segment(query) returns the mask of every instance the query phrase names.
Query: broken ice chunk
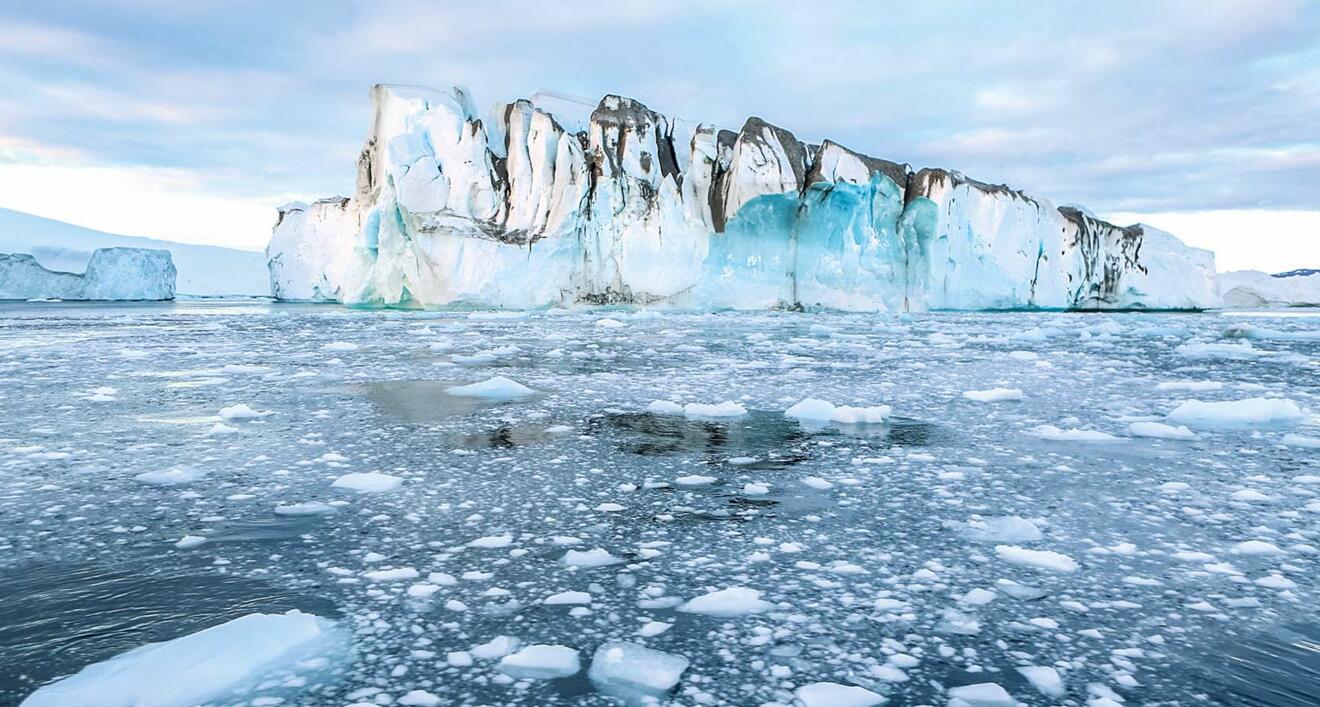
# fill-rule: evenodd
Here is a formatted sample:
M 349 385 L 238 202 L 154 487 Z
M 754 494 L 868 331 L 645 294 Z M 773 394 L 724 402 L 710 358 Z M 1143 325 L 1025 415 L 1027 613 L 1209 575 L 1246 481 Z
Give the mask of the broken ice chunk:
M 625 699 L 641 701 L 647 698 L 657 698 L 664 695 L 676 685 L 689 665 L 689 660 L 682 656 L 651 649 L 636 644 L 624 642 L 609 642 L 598 647 L 593 656 L 588 676 L 597 689 L 606 694 Z

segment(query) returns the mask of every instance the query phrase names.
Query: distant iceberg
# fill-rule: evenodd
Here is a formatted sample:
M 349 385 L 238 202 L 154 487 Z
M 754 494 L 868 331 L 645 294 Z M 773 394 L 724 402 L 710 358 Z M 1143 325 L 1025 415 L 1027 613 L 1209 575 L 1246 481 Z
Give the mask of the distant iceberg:
M 132 248 L 101 248 L 93 252 L 82 274 L 50 270 L 42 266 L 31 254 L 0 254 L 0 300 L 58 299 L 63 300 L 172 300 L 175 296 L 176 270 L 168 251 Z
M 629 98 L 611 95 L 594 104 L 545 92 L 478 114 L 467 92 L 380 85 L 373 87 L 374 119 L 359 165 L 355 195 L 283 206 L 267 250 L 273 295 L 278 298 L 376 306 L 532 308 L 587 303 L 630 303 L 697 309 L 799 308 L 874 311 L 1010 309 L 1196 309 L 1218 306 L 1213 253 L 1187 247 L 1171 235 L 1145 226 L 1116 227 L 1074 207 L 1057 208 L 1042 199 L 941 169 L 923 169 L 862 155 L 830 141 L 811 145 L 758 118 L 749 118 L 738 132 L 664 116 Z

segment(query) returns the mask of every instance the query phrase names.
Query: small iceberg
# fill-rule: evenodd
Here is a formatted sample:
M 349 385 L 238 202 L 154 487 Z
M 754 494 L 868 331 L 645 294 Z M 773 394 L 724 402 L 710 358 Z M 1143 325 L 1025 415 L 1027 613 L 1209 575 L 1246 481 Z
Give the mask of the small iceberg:
M 492 399 L 511 399 L 534 395 L 536 391 L 508 378 L 501 376 L 496 376 L 480 382 L 459 386 L 450 386 L 444 390 L 451 395 L 465 397 L 474 397 Z
M 202 631 L 164 642 L 148 644 L 84 668 L 80 672 L 38 689 L 21 703 L 21 707 L 69 707 L 76 705 L 91 707 L 181 707 L 223 701 L 238 690 L 259 684 L 276 672 L 298 669 L 300 662 L 342 652 L 348 647 L 347 637 L 332 620 L 292 610 L 283 614 L 249 614 Z

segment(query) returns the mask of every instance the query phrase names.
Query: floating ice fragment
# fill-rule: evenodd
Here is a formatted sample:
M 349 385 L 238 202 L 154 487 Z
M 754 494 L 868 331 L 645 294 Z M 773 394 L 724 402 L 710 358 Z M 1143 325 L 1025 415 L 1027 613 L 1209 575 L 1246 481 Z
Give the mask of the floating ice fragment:
M 207 475 L 207 471 L 189 467 L 174 467 L 165 470 L 146 472 L 135 475 L 134 480 L 148 485 L 169 487 L 187 484 L 199 480 Z
M 722 418 L 743 416 L 747 414 L 746 408 L 734 401 L 726 401 L 721 403 L 713 404 L 691 403 L 684 406 L 683 413 L 687 418 Z
M 411 690 L 403 695 L 398 699 L 397 703 L 406 707 L 437 707 L 442 704 L 442 699 L 438 696 L 424 690 Z
M 277 506 L 273 509 L 276 515 L 293 516 L 322 515 L 336 512 L 335 507 L 325 503 L 317 501 L 311 501 Z
M 220 410 L 218 414 L 221 419 L 229 421 L 234 421 L 254 419 L 270 415 L 274 413 L 267 411 L 258 411 L 245 404 L 238 404 L 231 406 L 225 407 Z
M 1311 437 L 1290 433 L 1283 436 L 1281 441 L 1283 445 L 1299 447 L 1320 449 L 1320 437 Z
M 558 645 L 537 644 L 526 647 L 501 659 L 496 667 L 502 672 L 518 679 L 551 679 L 568 677 L 580 671 L 580 661 L 578 651 L 569 647 Z
M 376 472 L 353 472 L 338 477 L 331 485 L 332 487 L 355 491 L 361 493 L 376 493 L 392 491 L 400 487 L 404 481 L 399 477 Z
M 1136 437 L 1156 438 L 1160 439 L 1181 440 L 1185 441 L 1198 439 L 1198 435 L 1185 426 L 1174 426 L 1156 422 L 1133 422 L 1129 427 L 1129 433 Z
M 653 400 L 646 408 L 647 412 L 656 415 L 682 415 L 684 411 L 683 406 L 673 402 L 665 400 Z
M 1052 551 L 1040 550 L 1033 550 L 1007 545 L 997 545 L 995 549 L 997 555 L 1009 563 L 1041 570 L 1064 573 L 1071 573 L 1077 570 L 1078 566 L 1076 561 L 1066 555 Z
M 995 683 L 989 682 L 950 688 L 947 693 L 952 699 L 961 701 L 972 707 L 1015 707 L 1016 701 L 1003 687 Z
M 562 561 L 569 566 L 587 568 L 592 568 L 613 565 L 623 563 L 623 559 L 613 555 L 601 548 L 596 548 L 586 551 L 568 550 Z
M 495 549 L 508 547 L 513 542 L 513 537 L 510 533 L 501 535 L 487 536 L 475 539 L 466 544 L 470 547 L 488 549 Z
M 489 642 L 474 647 L 471 651 L 471 655 L 479 659 L 487 659 L 500 658 L 516 651 L 521 642 L 517 638 L 508 636 L 498 636 Z
M 760 591 L 744 587 L 732 587 L 712 592 L 696 597 L 680 605 L 677 610 L 681 612 L 726 617 L 740 616 L 764 612 L 772 608 L 773 604 L 760 598 Z
M 186 549 L 197 547 L 205 543 L 208 539 L 203 536 L 191 535 L 184 535 L 181 539 L 174 543 L 175 548 Z
M 1061 677 L 1055 668 L 1047 666 L 1027 666 L 1018 668 L 1018 672 L 1035 688 L 1045 696 L 1055 698 L 1061 698 L 1066 691 Z
M 861 687 L 830 682 L 816 682 L 798 688 L 794 693 L 805 707 L 873 707 L 885 702 L 886 698 L 876 693 Z
M 678 683 L 689 664 L 688 659 L 682 656 L 651 649 L 636 644 L 624 642 L 609 642 L 598 647 L 593 656 L 588 676 L 597 689 L 606 694 L 640 702 L 649 698 L 653 700 L 666 694 Z
M 501 376 L 496 376 L 483 381 L 467 385 L 446 387 L 446 392 L 452 395 L 466 397 L 475 397 L 493 399 L 509 399 L 529 396 L 535 394 L 536 391 L 508 378 Z
M 962 534 L 967 539 L 976 542 L 993 542 L 1000 543 L 1033 542 L 1040 540 L 1042 535 L 1038 527 L 1031 521 L 1017 516 L 993 517 L 976 520 L 969 520 L 964 527 Z
M 1297 424 L 1305 419 L 1305 415 L 1296 402 L 1286 399 L 1251 398 L 1236 401 L 1204 402 L 1192 399 L 1181 404 L 1168 415 L 1169 420 L 1192 427 L 1215 429 L 1246 429 L 1273 426 L 1285 426 Z
M 546 605 L 583 605 L 592 603 L 592 598 L 589 593 L 580 591 L 566 591 L 551 595 L 545 598 L 542 603 Z
M 336 341 L 327 343 L 322 346 L 322 350 L 343 352 L 344 351 L 354 351 L 359 349 L 360 345 L 350 342 Z
M 71 676 L 38 689 L 23 702 L 22 707 L 69 707 L 75 705 L 110 707 L 188 707 L 201 703 L 232 702 L 227 698 L 246 686 L 255 686 L 269 673 L 336 650 L 346 645 L 346 639 L 333 621 L 293 610 L 283 614 L 249 614 L 210 628 L 169 641 L 145 645 L 92 665 Z
M 716 477 L 701 475 L 688 475 L 679 477 L 675 479 L 675 484 L 679 486 L 703 486 L 712 484 L 718 480 Z
M 1019 401 L 1024 399 L 1024 394 L 1021 389 L 1011 388 L 992 388 L 994 389 L 966 391 L 963 393 L 963 397 L 976 402 L 984 402 Z
M 415 579 L 419 576 L 419 572 L 415 568 L 409 567 L 399 568 L 384 570 L 371 571 L 364 573 L 364 577 L 370 581 L 375 582 L 390 582 Z
M 812 398 L 806 398 L 784 411 L 785 417 L 805 422 L 821 423 L 832 422 L 840 424 L 882 424 L 889 416 L 892 410 L 889 406 L 883 405 L 867 407 L 839 406 L 824 400 Z
M 1257 540 L 1247 541 L 1237 543 L 1230 548 L 1230 553 L 1241 555 L 1281 555 L 1286 553 L 1277 546 L 1271 543 Z
M 1057 441 L 1102 442 L 1116 441 L 1118 438 L 1110 434 L 1094 430 L 1070 429 L 1064 429 L 1051 425 L 1041 425 L 1027 431 L 1026 434 L 1048 440 Z

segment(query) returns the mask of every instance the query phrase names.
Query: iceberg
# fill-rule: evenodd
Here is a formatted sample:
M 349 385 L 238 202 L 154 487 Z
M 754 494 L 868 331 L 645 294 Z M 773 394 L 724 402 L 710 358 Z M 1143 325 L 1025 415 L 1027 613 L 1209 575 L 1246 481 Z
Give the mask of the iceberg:
M 277 671 L 298 669 L 298 663 L 344 650 L 348 641 L 334 621 L 293 610 L 283 614 L 249 614 L 219 625 L 169 641 L 145 645 L 85 668 L 76 674 L 40 688 L 21 703 L 20 707 L 145 707 L 184 707 L 221 700 L 244 688 L 254 686 Z
M 551 93 L 497 105 L 488 115 L 479 115 L 467 90 L 377 85 L 371 91 L 374 120 L 359 161 L 355 194 L 281 207 L 267 252 L 272 292 L 279 299 L 335 301 L 354 306 L 527 308 L 618 303 L 692 309 L 830 309 L 860 311 L 1013 309 L 1201 309 L 1219 304 L 1213 253 L 1187 247 L 1170 234 L 1142 225 L 1121 227 L 1003 186 L 978 182 L 949 169 L 921 169 L 860 154 L 834 142 L 804 143 L 788 131 L 752 116 L 737 131 L 660 115 L 634 99 L 609 94 L 595 104 Z
M 1273 275 L 1258 271 L 1237 271 L 1220 274 L 1219 284 L 1224 306 L 1245 308 L 1264 307 L 1320 307 L 1320 270 L 1298 270 Z
M 265 256 L 261 252 L 175 242 L 135 236 L 115 235 L 0 207 L 0 253 L 22 253 L 32 255 L 41 266 L 53 271 L 84 272 L 93 254 L 99 248 L 119 247 L 168 251 L 177 272 L 176 291 L 179 295 L 200 296 L 269 296 L 269 278 Z
M 176 271 L 169 252 L 163 250 L 113 247 L 96 249 L 87 262 L 85 271 L 81 274 L 46 269 L 30 254 L 0 254 L 0 300 L 56 299 L 69 300 L 174 300 Z

